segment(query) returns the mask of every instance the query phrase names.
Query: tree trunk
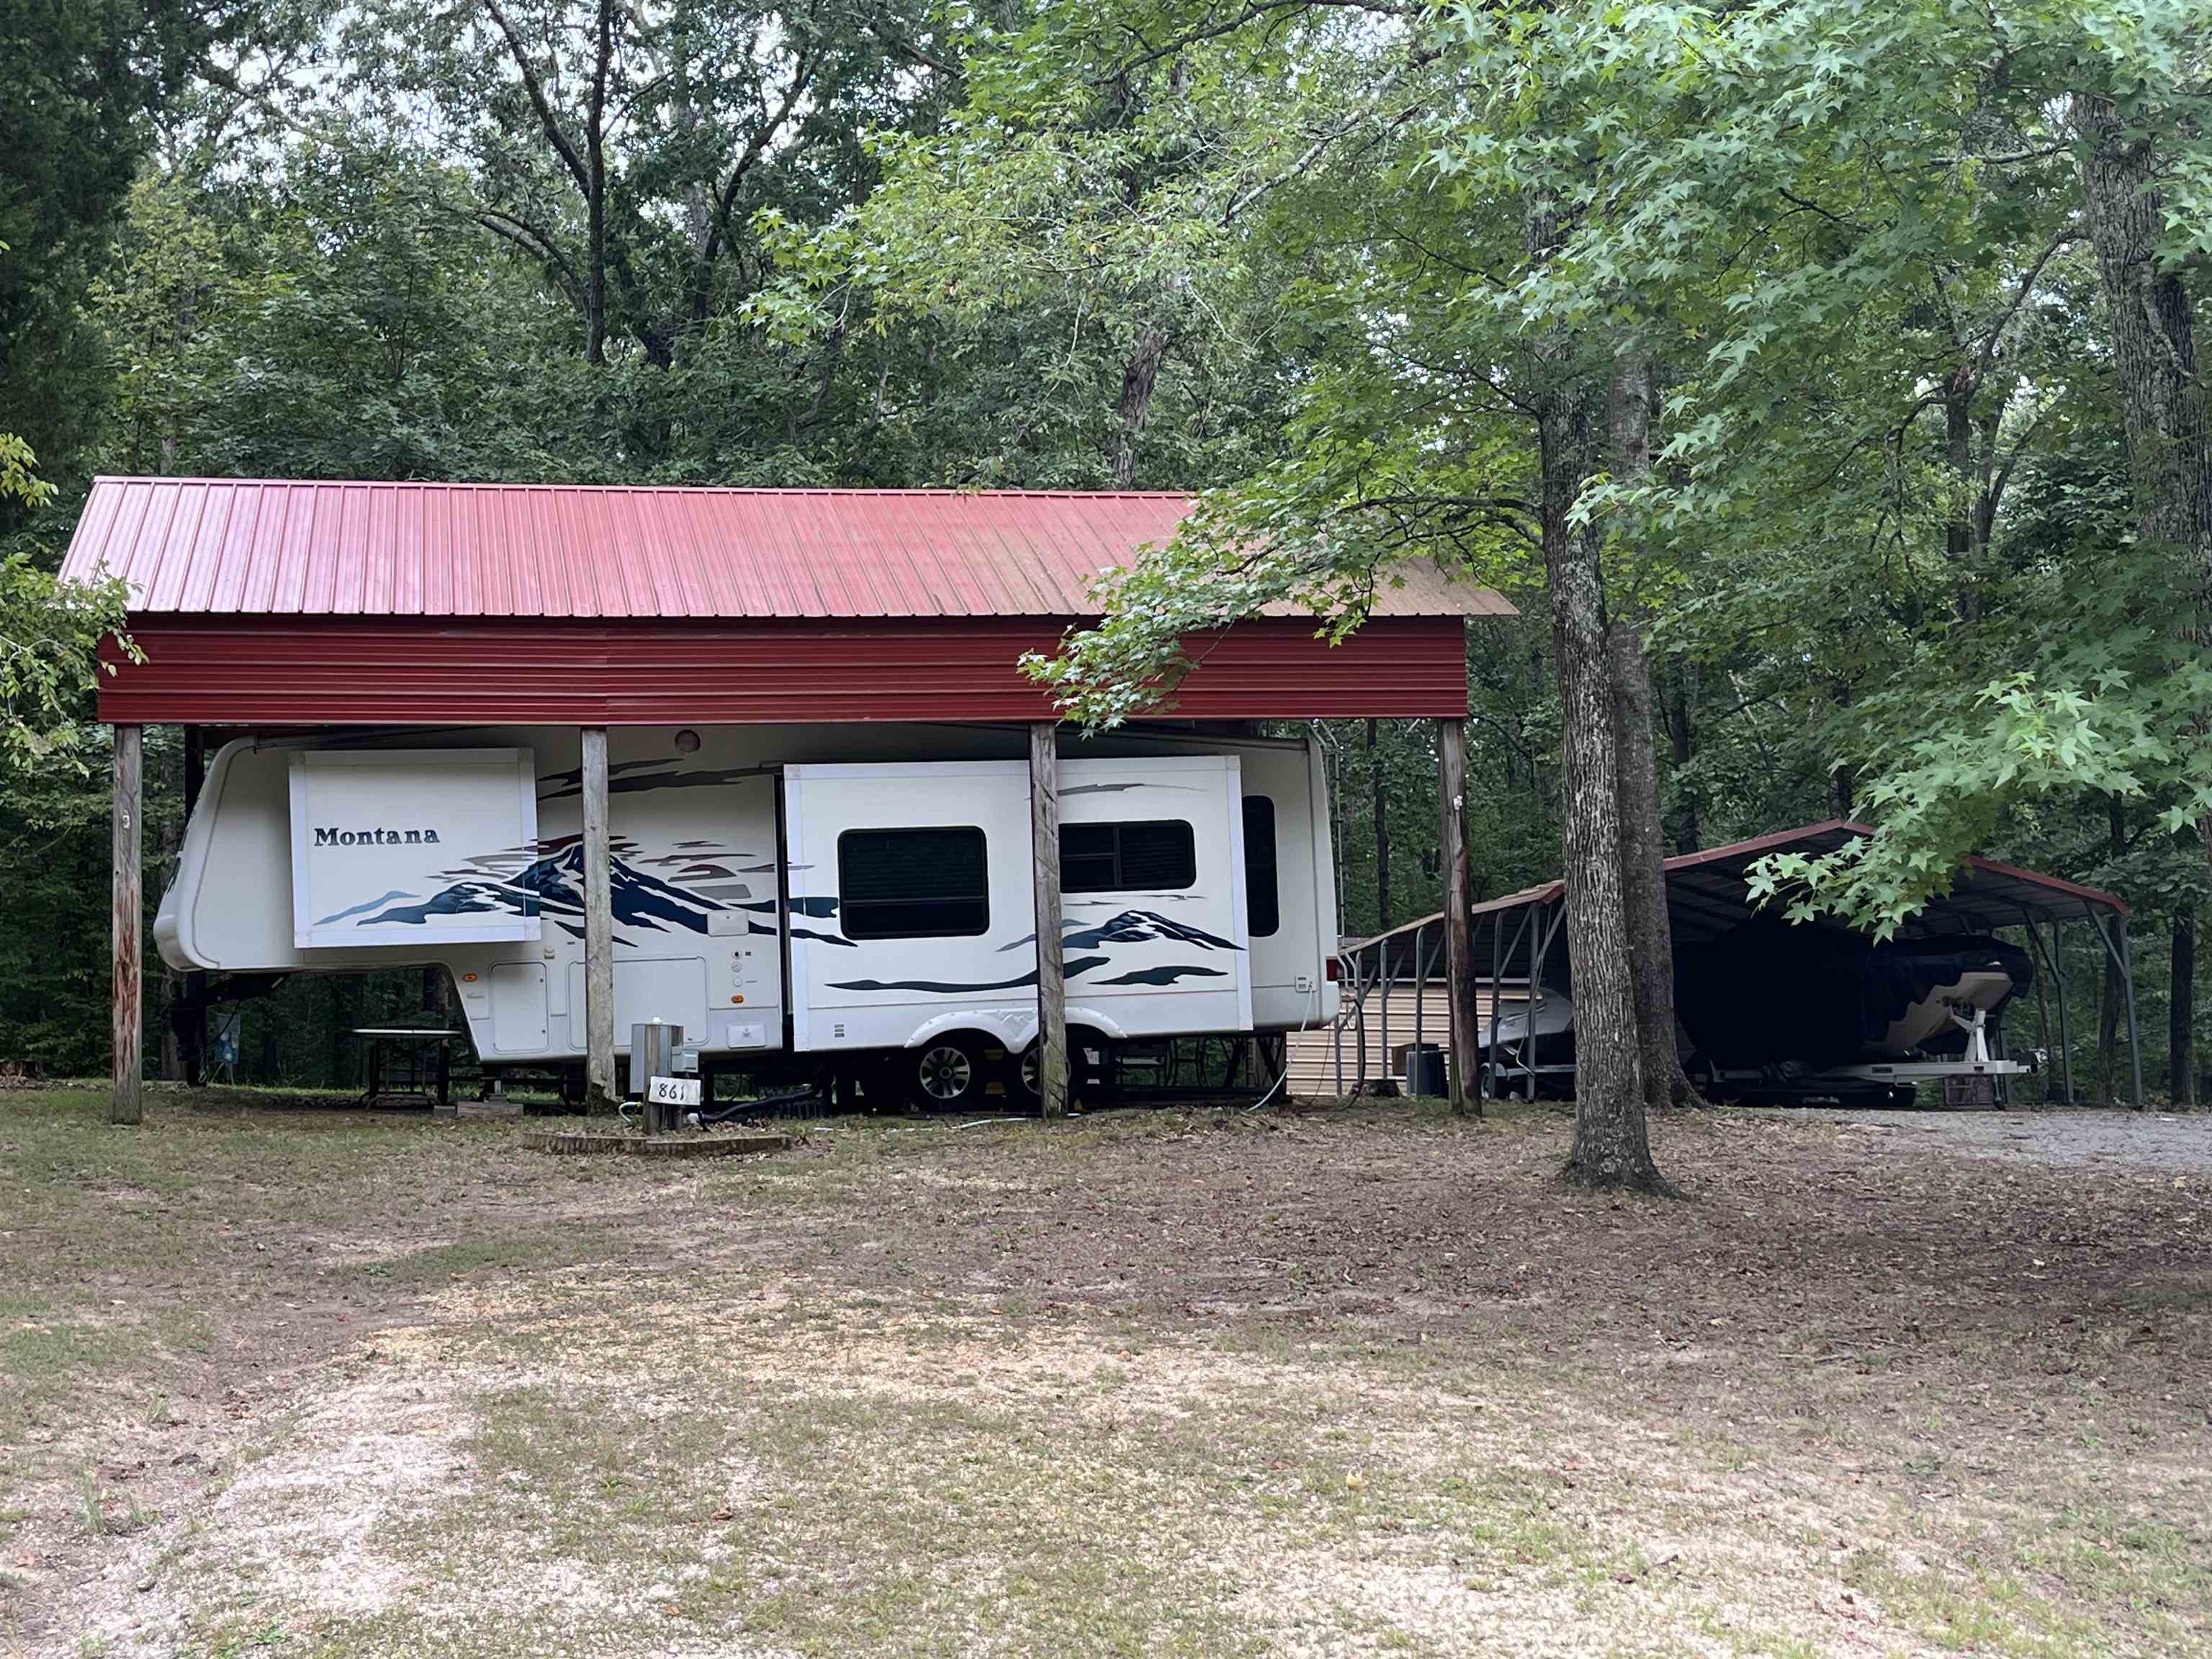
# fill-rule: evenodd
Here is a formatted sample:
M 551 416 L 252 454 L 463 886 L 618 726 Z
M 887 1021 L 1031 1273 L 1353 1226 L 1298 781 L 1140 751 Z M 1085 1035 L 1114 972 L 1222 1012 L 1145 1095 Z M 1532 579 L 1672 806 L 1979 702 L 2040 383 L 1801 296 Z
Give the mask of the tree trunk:
M 1675 851 L 1682 854 L 1700 850 L 1702 829 L 1695 783 L 1680 782 L 1680 777 L 1694 758 L 1694 689 L 1690 665 L 1682 664 L 1670 679 L 1666 715 L 1674 770 L 1678 781 L 1680 806 Z
M 587 264 L 586 307 L 586 361 L 593 365 L 604 364 L 607 322 L 606 301 L 606 252 L 605 219 L 605 193 L 603 175 L 595 174 L 593 185 L 587 196 Z M 591 143 L 594 167 L 599 166 L 599 144 L 596 134 Z
M 2193 1053 L 2194 970 L 2194 911 L 2185 908 L 2178 912 L 2172 921 L 2169 1010 L 2169 1097 L 2176 1107 L 2195 1107 L 2196 1097 Z
M 183 1046 L 183 1070 L 186 1082 L 198 1088 L 207 1083 L 209 1069 L 209 1009 L 204 999 L 210 981 L 204 970 L 191 970 L 182 975 L 181 992 L 192 1003 L 179 1035 Z M 186 726 L 182 731 L 183 805 L 181 835 L 188 830 L 205 781 L 205 745 L 204 731 L 197 726 Z
M 581 307 L 586 326 L 586 359 L 593 365 L 604 362 L 607 325 L 607 280 L 610 255 L 606 220 L 605 114 L 609 79 L 613 67 L 616 0 L 598 0 L 593 60 L 588 87 L 580 150 L 568 132 L 535 58 L 499 0 L 481 1 L 501 35 L 545 138 L 585 202 L 586 222 L 585 276 L 580 296 L 571 277 L 563 284 Z M 546 265 L 567 276 L 568 268 L 541 234 L 487 216 L 480 222 L 534 252 Z M 553 91 L 561 85 L 558 39 L 549 38 L 545 46 L 551 58 Z
M 1607 633 L 1607 656 L 1619 803 L 1622 876 L 1644 1097 L 1649 1109 L 1676 1106 L 1696 1098 L 1676 1048 L 1673 957 L 1664 860 L 1664 836 L 1656 760 L 1655 697 L 1639 610 L 1623 596 L 1617 604 Z M 1632 353 L 1615 367 L 1611 405 L 1611 471 L 1617 482 L 1632 487 L 1643 484 L 1650 472 L 1650 378 L 1648 363 Z
M 185 977 L 164 961 L 161 974 L 159 1006 L 161 1012 L 160 1074 L 166 1082 L 186 1080 L 187 1073 L 178 1005 L 185 989 Z M 174 876 L 185 814 L 191 805 L 187 801 L 185 811 L 165 822 L 155 839 L 154 855 L 158 880 L 166 882 Z M 179 747 L 179 772 L 183 765 L 182 748 Z
M 1366 722 L 1365 740 L 1371 793 L 1376 866 L 1376 888 L 1377 911 L 1377 933 L 1389 932 L 1392 925 L 1389 860 L 1390 848 L 1384 768 L 1379 744 L 1379 720 L 1371 718 Z
M 2161 173 L 2149 140 L 2130 136 L 2110 99 L 2077 99 L 2075 121 L 2090 146 L 2082 165 L 2083 198 L 2107 307 L 2115 366 L 2126 398 L 2126 428 L 2141 530 L 2147 538 L 2170 544 L 2190 556 L 2198 573 L 2212 584 L 2212 438 L 2208 438 L 2208 392 L 2197 369 L 2190 294 L 2179 271 L 2160 270 L 2155 252 L 2167 206 L 2156 184 Z
M 1948 381 L 1942 402 L 1946 422 L 1946 460 L 1952 497 L 1947 511 L 1946 553 L 1953 586 L 1952 608 L 1956 620 L 1970 624 L 1978 614 L 1979 599 L 1976 583 L 1974 520 L 1977 493 L 1972 442 L 1975 385 L 1971 368 L 1962 365 Z
M 1643 1085 L 1646 1104 L 1652 1109 L 1704 1103 L 1681 1065 L 1677 1042 L 1673 953 L 1666 874 L 1662 815 L 1655 749 L 1653 696 L 1648 658 L 1634 623 L 1621 617 L 1610 624 L 1607 641 L 1619 786 L 1624 893 L 1631 948 Z
M 1149 324 L 1139 326 L 1126 369 L 1116 410 L 1121 434 L 1114 471 L 1115 488 L 1131 489 L 1135 477 L 1137 440 L 1147 419 L 1158 375 L 1164 358 L 1168 340 L 1165 329 Z
M 1570 512 L 1599 460 L 1598 399 L 1571 379 L 1553 378 L 1565 364 L 1540 364 L 1546 383 L 1538 396 L 1541 491 L 1541 536 L 1553 611 L 1555 658 L 1562 714 L 1562 803 L 1565 922 L 1576 1014 L 1577 1124 L 1567 1176 L 1587 1185 L 1668 1191 L 1649 1149 L 1623 871 L 1620 798 L 1604 606 L 1601 530 L 1570 522 Z
M 2208 415 L 2208 390 L 2197 364 L 2191 296 L 2179 271 L 2160 269 L 2156 252 L 2167 208 L 2158 182 L 2163 173 L 2149 138 L 2130 135 L 2110 98 L 2088 96 L 2075 99 L 2074 121 L 2088 146 L 2081 165 L 2082 196 L 2106 304 L 2115 369 L 2125 395 L 2125 422 L 2139 532 L 2147 542 L 2169 544 L 2185 557 L 2209 595 L 2212 595 L 2212 416 Z M 2212 856 L 2212 815 L 2197 821 L 2200 841 Z M 2191 629 L 2191 643 L 2203 645 L 2201 630 Z

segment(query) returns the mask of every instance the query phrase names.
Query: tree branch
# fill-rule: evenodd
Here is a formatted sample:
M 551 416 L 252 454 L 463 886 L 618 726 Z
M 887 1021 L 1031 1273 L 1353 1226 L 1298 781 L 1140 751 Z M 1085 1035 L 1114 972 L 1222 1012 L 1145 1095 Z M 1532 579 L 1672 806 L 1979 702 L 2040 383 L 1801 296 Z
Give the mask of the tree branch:
M 2008 306 L 1989 332 L 1978 356 L 1977 379 L 1986 374 L 2005 332 L 2033 295 L 2041 273 L 2055 254 L 2075 240 L 2075 228 L 2069 223 L 2051 241 L 2021 279 Z
M 1227 19 L 1196 24 L 1156 45 L 1135 37 L 1144 48 L 1137 56 L 1119 61 L 1107 72 L 1094 78 L 1094 84 L 1110 84 L 1151 64 L 1179 55 L 1196 44 L 1227 35 L 1261 20 L 1322 7 L 1349 9 L 1393 15 L 1407 15 L 1411 7 L 1384 3 L 1380 0 L 1251 0 Z
M 531 254 L 547 270 L 580 312 L 584 304 L 580 284 L 569 262 L 541 228 L 496 208 L 478 208 L 471 216 L 477 224 Z
M 499 0 L 484 0 L 485 7 L 503 37 L 545 134 L 578 185 L 588 196 L 591 190 L 590 175 L 580 154 L 562 129 L 539 78 Z M 603 101 L 605 63 L 601 62 L 598 95 Z M 611 0 L 602 0 L 602 18 L 605 18 Z
M 1376 106 L 1389 94 L 1404 75 L 1432 59 L 1435 52 L 1418 52 L 1392 70 L 1371 93 L 1367 105 L 1316 138 L 1288 167 L 1259 181 L 1231 200 L 1222 214 L 1221 223 L 1224 228 L 1231 224 L 1239 214 L 1260 198 L 1283 183 L 1303 175 L 1334 144 L 1371 119 Z M 1400 126 L 1419 112 L 1417 107 L 1406 110 L 1382 124 L 1386 131 Z
M 796 55 L 791 80 L 781 104 L 766 125 L 755 132 L 717 196 L 715 210 L 702 259 L 708 264 L 712 263 L 727 231 L 729 217 L 744 179 L 792 115 L 811 82 L 816 66 L 810 46 L 802 46 Z

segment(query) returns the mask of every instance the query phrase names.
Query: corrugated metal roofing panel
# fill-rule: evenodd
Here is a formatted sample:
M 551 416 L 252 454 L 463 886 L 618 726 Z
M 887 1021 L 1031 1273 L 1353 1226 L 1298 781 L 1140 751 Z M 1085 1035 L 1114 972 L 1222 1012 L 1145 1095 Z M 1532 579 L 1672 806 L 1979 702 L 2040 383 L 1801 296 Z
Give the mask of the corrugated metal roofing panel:
M 1761 913 L 1749 890 L 1748 869 L 1768 854 L 1784 852 L 1824 855 L 1874 830 L 1853 820 L 1831 819 L 1671 858 L 1664 863 L 1676 943 L 1713 939 Z M 2020 925 L 2030 917 L 2055 922 L 2100 911 L 2123 918 L 2130 913 L 2126 902 L 2113 893 L 1970 854 L 1948 890 L 1936 896 L 1899 930 L 1906 935 L 1988 931 Z M 1558 904 L 1564 894 L 1564 884 L 1556 879 L 1471 906 L 1474 961 L 1488 960 L 1493 930 L 1511 941 L 1504 962 L 1517 969 L 1528 961 L 1526 935 L 1516 938 L 1519 911 Z
M 87 580 L 105 571 L 131 584 L 133 614 L 272 614 L 690 620 L 787 618 L 1083 617 L 1095 613 L 1086 588 L 1102 568 L 1128 564 L 1145 544 L 1165 542 L 1194 504 L 1183 494 L 704 489 L 577 486 L 104 477 L 96 481 L 64 562 L 64 577 Z M 1510 613 L 1498 595 L 1425 564 L 1409 564 L 1376 598 L 1377 617 L 1457 617 Z

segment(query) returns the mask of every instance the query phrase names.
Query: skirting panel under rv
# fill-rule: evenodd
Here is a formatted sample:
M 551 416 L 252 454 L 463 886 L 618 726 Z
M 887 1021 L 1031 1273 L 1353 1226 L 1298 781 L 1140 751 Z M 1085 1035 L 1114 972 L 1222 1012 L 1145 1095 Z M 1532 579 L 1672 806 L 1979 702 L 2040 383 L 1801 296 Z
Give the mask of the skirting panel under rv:
M 1033 860 L 1024 735 L 1018 726 L 773 726 L 617 728 L 610 734 L 616 1032 L 650 1018 L 678 1022 L 711 1053 L 896 1048 L 962 1028 L 1024 1046 L 1036 1034 Z M 173 966 L 229 972 L 350 971 L 440 962 L 453 973 L 477 1050 L 488 1063 L 570 1060 L 584 1052 L 580 776 L 577 732 L 564 727 L 501 727 L 230 743 L 215 755 L 155 932 Z M 1334 1018 L 1335 990 L 1324 974 L 1336 931 L 1323 779 L 1310 744 L 1145 735 L 1066 745 L 1061 769 L 1063 954 L 1069 1021 L 1115 1037 L 1291 1028 Z

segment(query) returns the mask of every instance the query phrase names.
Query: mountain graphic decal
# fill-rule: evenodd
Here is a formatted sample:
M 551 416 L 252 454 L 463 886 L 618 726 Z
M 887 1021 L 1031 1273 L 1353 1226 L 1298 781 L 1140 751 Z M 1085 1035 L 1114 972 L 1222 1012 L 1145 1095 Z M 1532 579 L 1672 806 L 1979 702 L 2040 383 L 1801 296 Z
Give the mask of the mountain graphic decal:
M 421 902 L 393 905 L 366 919 L 370 923 L 424 924 L 434 916 L 502 912 L 520 916 L 546 915 L 574 937 L 583 937 L 583 852 L 580 836 L 548 843 L 544 854 L 511 874 L 471 874 Z M 680 928 L 704 934 L 709 930 L 708 915 L 731 907 L 647 872 L 623 854 L 637 852 L 634 844 L 618 842 L 611 868 L 611 907 L 617 926 L 660 933 Z
M 1232 941 L 1149 910 L 1127 909 L 1101 923 L 1063 922 L 1063 949 L 1094 950 L 1108 945 L 1169 941 L 1193 945 L 1201 950 L 1243 950 Z M 1031 946 L 1036 936 L 1031 933 L 998 948 L 1001 953 Z
M 1128 909 L 1100 924 L 1072 923 L 1064 925 L 1063 951 L 1101 952 L 1109 945 L 1167 942 L 1193 946 L 1202 951 L 1243 950 L 1231 941 L 1147 910 Z M 1023 988 L 1036 984 L 1037 973 L 1034 969 L 1018 977 L 990 981 L 859 979 L 830 982 L 829 988 L 860 992 L 905 991 L 939 994 L 977 994 Z M 1194 963 L 1169 963 L 1127 969 L 1112 977 L 1089 980 L 1091 985 L 1120 987 L 1170 987 L 1187 979 L 1230 977 L 1229 969 Z M 1114 963 L 1111 956 L 1102 954 L 1063 955 L 1063 975 L 1069 982 Z M 999 955 L 1034 946 L 1036 936 L 1033 933 L 996 948 Z

